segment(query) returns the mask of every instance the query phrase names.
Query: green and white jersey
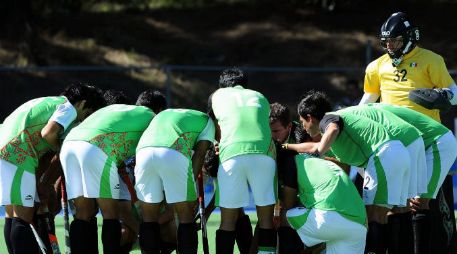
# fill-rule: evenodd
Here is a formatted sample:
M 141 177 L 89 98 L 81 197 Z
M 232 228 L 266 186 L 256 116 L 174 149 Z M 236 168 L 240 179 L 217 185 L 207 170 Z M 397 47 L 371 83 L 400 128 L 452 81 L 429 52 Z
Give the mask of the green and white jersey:
M 338 160 L 349 165 L 361 167 L 365 167 L 366 164 L 371 155 L 376 152 L 379 147 L 388 141 L 393 140 L 392 136 L 383 125 L 365 117 L 353 115 L 340 110 L 340 111 L 327 113 L 321 121 L 320 126 L 321 133 L 324 133 L 328 124 L 332 122 L 332 118 L 336 117 L 339 118 L 342 123 L 340 127 L 340 133 L 331 146 L 331 150 Z
M 221 163 L 235 156 L 245 154 L 264 154 L 275 158 L 275 147 L 271 137 L 271 133 L 269 123 L 269 116 L 270 106 L 268 100 L 260 93 L 249 89 L 245 89 L 241 86 L 234 86 L 236 87 L 221 88 L 214 92 L 212 96 L 212 109 L 221 130 L 220 151 L 220 159 Z
M 0 158 L 9 162 L 15 165 L 20 169 L 27 171 L 34 174 L 39 160 L 50 148 L 49 144 L 42 138 L 41 131 L 58 107 L 60 105 L 66 102 L 66 98 L 62 96 L 44 97 L 31 100 L 20 106 L 5 119 L 0 130 Z
M 69 132 L 64 141 L 86 141 L 97 146 L 101 149 L 119 166 L 128 158 L 134 154 L 138 143 L 142 134 L 149 124 L 155 115 L 151 109 L 143 106 L 139 106 L 119 104 L 113 104 L 98 110 L 85 119 L 82 123 L 75 127 Z
M 299 199 L 304 206 L 309 209 L 314 208 L 327 211 L 336 211 L 344 217 L 350 220 L 366 226 L 366 215 L 365 206 L 356 188 L 345 172 L 338 166 L 334 163 L 323 159 L 315 158 L 302 154 L 295 155 L 295 162 L 297 167 L 298 189 Z
M 354 106 L 346 108 L 341 110 L 350 114 L 366 117 L 379 123 L 380 123 L 392 134 L 393 138 L 402 142 L 404 146 L 408 146 L 416 140 L 421 137 L 421 133 L 414 126 L 403 120 L 397 116 L 395 114 L 364 105 L 359 106 Z
M 390 112 L 394 114 L 405 121 L 410 123 L 414 125 L 414 127 L 418 129 L 424 141 L 425 147 L 426 148 L 430 147 L 433 143 L 443 135 L 450 131 L 450 130 L 443 125 L 432 118 L 426 115 L 412 109 L 404 107 L 386 104 L 373 103 L 368 105 L 382 110 Z
M 138 144 L 137 151 L 142 148 L 149 147 L 165 147 L 173 149 L 185 155 L 190 161 L 194 145 L 201 140 L 214 141 L 215 131 L 215 127 L 213 121 L 204 113 L 196 110 L 186 109 L 169 109 L 159 113 L 151 122 L 143 134 Z

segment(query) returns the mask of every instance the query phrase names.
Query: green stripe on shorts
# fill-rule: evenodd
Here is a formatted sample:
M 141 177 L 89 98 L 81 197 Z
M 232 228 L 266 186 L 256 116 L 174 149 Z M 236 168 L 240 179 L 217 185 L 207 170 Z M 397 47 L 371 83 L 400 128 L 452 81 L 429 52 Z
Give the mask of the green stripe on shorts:
M 190 161 L 187 176 L 187 190 L 186 201 L 193 201 L 197 199 L 196 190 L 195 185 L 193 171 L 192 164 Z
M 108 157 L 104 165 L 102 172 L 101 180 L 100 185 L 100 198 L 112 198 L 111 186 L 110 179 L 110 175 L 111 167 L 113 163 L 112 159 L 109 157 Z
M 388 204 L 388 193 L 387 180 L 385 174 L 384 169 L 378 156 L 374 156 L 374 164 L 375 166 L 378 183 L 377 184 L 377 189 L 373 202 L 373 204 Z
M 214 181 L 215 191 L 215 206 L 218 207 L 219 207 L 220 197 L 220 192 L 217 178 L 214 178 L 213 183 Z
M 297 216 L 287 216 L 287 220 L 292 228 L 296 230 L 300 229 L 306 222 L 310 212 L 311 212 L 311 209 L 307 209 L 305 213 Z
M 432 175 L 427 187 L 427 192 L 426 194 L 422 194 L 421 197 L 429 198 L 433 198 L 434 193 L 437 189 L 441 171 L 441 160 L 439 150 L 437 145 L 435 141 L 432 145 L 433 163 Z
M 18 205 L 22 206 L 23 205 L 22 201 L 21 188 L 21 183 L 24 172 L 24 170 L 17 168 L 15 175 L 13 179 L 13 183 L 12 183 L 10 196 L 12 205 Z

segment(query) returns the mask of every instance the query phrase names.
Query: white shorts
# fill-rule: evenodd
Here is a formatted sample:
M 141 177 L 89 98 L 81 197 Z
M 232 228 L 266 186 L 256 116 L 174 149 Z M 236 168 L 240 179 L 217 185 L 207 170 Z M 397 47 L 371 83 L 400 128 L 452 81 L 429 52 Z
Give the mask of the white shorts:
M 370 157 L 364 174 L 363 195 L 363 200 L 366 205 L 401 206 L 406 206 L 409 189 L 409 183 L 410 159 L 408 151 L 400 141 L 394 140 L 387 142 L 380 147 L 377 152 Z
M 427 192 L 427 172 L 425 152 L 425 148 L 424 143 L 422 138 L 418 138 L 412 143 L 406 147 L 408 150 L 410 157 L 411 165 L 410 170 L 410 174 L 409 191 L 408 198 L 412 198 L 416 197 L 421 194 Z
M 326 242 L 326 249 L 325 253 L 330 254 L 363 254 L 365 249 L 367 228 L 359 223 L 350 220 L 345 218 L 336 211 L 325 211 L 317 209 L 310 209 L 302 208 L 294 208 L 288 211 L 286 216 L 289 223 L 295 227 L 298 234 L 305 245 L 310 247 L 320 243 Z
M 173 149 L 162 147 L 147 147 L 139 150 L 136 155 L 135 178 L 135 189 L 137 193 L 138 199 L 147 203 L 160 203 L 164 198 L 164 190 L 167 203 L 174 203 L 186 201 L 195 201 L 197 197 L 194 177 L 191 162 L 181 153 Z
M 0 159 L 0 206 L 9 205 L 18 205 L 26 207 L 33 207 L 35 202 L 37 202 L 36 181 L 35 174 L 29 172 L 22 169 L 18 169 L 17 166 L 7 161 Z
M 427 193 L 421 195 L 421 197 L 426 198 L 436 198 L 437 193 L 456 158 L 457 154 L 457 143 L 456 139 L 452 133 L 448 132 L 435 141 L 426 151 L 427 171 L 427 178 L 428 182 Z
M 85 141 L 66 141 L 62 146 L 60 154 L 60 159 L 65 177 L 65 181 L 68 199 L 73 199 L 82 196 L 86 198 L 100 198 L 119 199 L 120 193 L 120 179 L 115 162 L 111 159 L 98 147 Z
M 276 169 L 276 164 L 274 159 L 266 155 L 260 154 L 246 154 L 236 156 L 225 161 L 219 165 L 217 178 L 218 180 L 218 187 L 216 195 L 216 202 L 220 207 L 229 208 L 239 208 L 249 206 L 249 186 L 251 189 L 256 206 L 265 206 L 274 204 L 277 196 L 276 192 L 277 188 Z

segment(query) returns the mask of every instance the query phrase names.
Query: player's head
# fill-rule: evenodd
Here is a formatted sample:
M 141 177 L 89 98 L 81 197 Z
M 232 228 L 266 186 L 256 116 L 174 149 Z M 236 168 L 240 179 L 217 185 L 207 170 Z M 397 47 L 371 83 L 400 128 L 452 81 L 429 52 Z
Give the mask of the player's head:
M 407 17 L 405 13 L 400 12 L 396 12 L 389 17 L 384 23 L 381 28 L 380 37 L 381 45 L 392 60 L 392 63 L 394 67 L 399 65 L 402 61 L 404 55 L 411 51 L 416 45 L 420 38 L 419 31 L 417 27 L 413 27 L 411 22 Z
M 302 128 L 304 127 L 300 125 L 295 128 L 294 133 L 295 139 L 297 143 L 301 143 L 308 142 L 312 140 L 311 136 Z
M 219 79 L 219 87 L 224 88 L 229 87 L 233 87 L 237 85 L 241 86 L 246 87 L 248 82 L 248 79 L 246 75 L 241 69 L 234 67 L 232 68 L 226 69 L 221 72 Z
M 150 89 L 141 93 L 138 98 L 136 102 L 136 105 L 140 106 L 144 106 L 148 107 L 153 110 L 153 112 L 157 114 L 161 111 L 165 109 L 166 109 L 166 99 L 164 95 L 160 92 L 156 90 L 152 90 Z
M 104 92 L 103 96 L 105 100 L 107 105 L 118 104 L 132 104 L 132 101 L 123 91 L 110 89 Z
M 298 113 L 300 117 L 300 121 L 303 127 L 310 136 L 314 137 L 319 134 L 319 125 L 320 121 L 328 111 L 329 113 L 332 109 L 331 104 L 326 94 L 320 91 L 310 90 L 302 98 L 298 106 Z
M 277 142 L 281 144 L 287 141 L 292 127 L 292 123 L 289 109 L 285 106 L 279 103 L 272 103 L 270 106 L 270 111 L 269 120 L 272 138 Z
M 84 83 L 78 82 L 80 83 L 73 84 L 65 88 L 61 95 L 65 96 L 68 100 L 75 108 L 77 112 L 77 120 L 80 121 L 84 120 L 85 118 L 93 112 L 106 105 L 105 101 L 103 97 L 103 92 L 98 88 Z

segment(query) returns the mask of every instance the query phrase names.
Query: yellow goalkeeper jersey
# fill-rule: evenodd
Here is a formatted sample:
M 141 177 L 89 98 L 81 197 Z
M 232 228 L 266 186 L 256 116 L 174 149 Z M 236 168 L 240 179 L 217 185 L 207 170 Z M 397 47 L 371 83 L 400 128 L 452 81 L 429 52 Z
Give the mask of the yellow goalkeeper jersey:
M 429 50 L 417 47 L 415 47 L 411 52 L 404 56 L 402 63 L 398 67 L 393 67 L 392 62 L 387 53 L 372 62 L 367 66 L 364 81 L 364 92 L 380 95 L 381 102 L 394 105 L 404 106 L 425 114 L 440 122 L 439 110 L 429 110 L 409 100 L 408 95 L 411 90 L 418 88 L 445 88 L 455 83 L 447 69 L 443 58 L 439 55 Z

